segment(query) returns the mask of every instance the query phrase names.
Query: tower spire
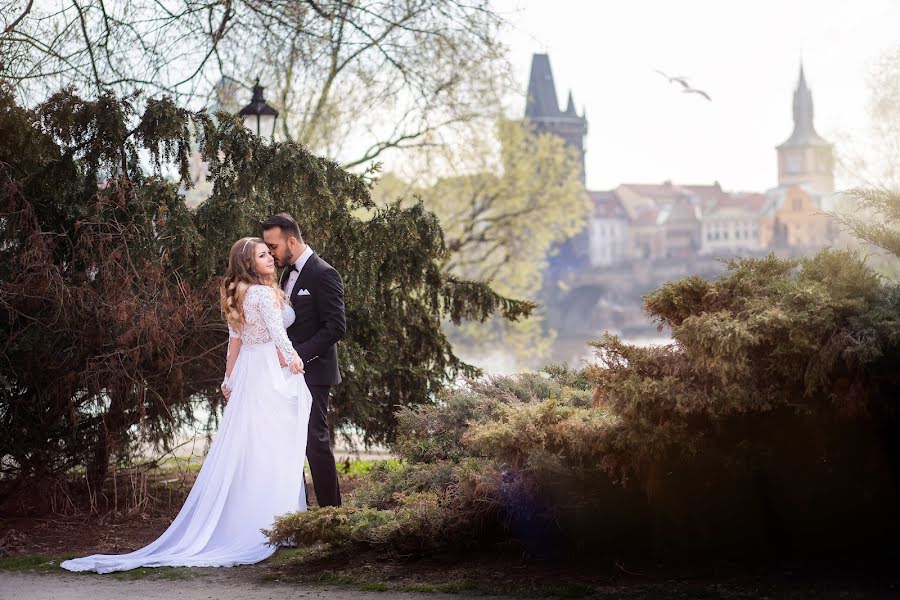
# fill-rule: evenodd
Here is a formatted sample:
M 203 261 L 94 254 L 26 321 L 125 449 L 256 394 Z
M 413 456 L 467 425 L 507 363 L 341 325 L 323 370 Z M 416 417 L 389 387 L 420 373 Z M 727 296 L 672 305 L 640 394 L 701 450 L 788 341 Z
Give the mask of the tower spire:
M 806 79 L 802 60 L 799 69 L 799 74 L 796 88 L 793 97 L 793 116 L 794 128 L 790 137 L 783 145 L 818 145 L 828 143 L 815 131 L 814 122 L 814 108 L 811 90 L 808 86 Z
M 527 95 L 525 116 L 529 118 L 555 117 L 560 115 L 557 96 L 549 61 L 549 56 L 545 54 L 534 54 L 532 63 Z
M 565 114 L 569 116 L 577 116 L 574 102 L 573 97 L 571 90 L 568 92 L 567 106 Z
M 796 88 L 794 89 L 792 109 L 793 117 L 793 131 L 788 139 L 777 147 L 778 157 L 778 176 L 779 186 L 800 185 L 807 186 L 818 194 L 829 194 L 834 191 L 833 172 L 833 147 L 817 133 L 814 126 L 814 108 L 811 90 L 807 83 L 803 62 L 801 58 Z
M 584 138 L 587 132 L 587 122 L 584 116 L 577 115 L 571 91 L 569 92 L 565 112 L 560 111 L 553 80 L 548 54 L 534 54 L 532 64 L 525 115 L 526 121 L 530 122 L 539 133 L 550 133 L 562 138 L 565 143 L 577 151 L 581 159 L 582 180 L 584 180 Z

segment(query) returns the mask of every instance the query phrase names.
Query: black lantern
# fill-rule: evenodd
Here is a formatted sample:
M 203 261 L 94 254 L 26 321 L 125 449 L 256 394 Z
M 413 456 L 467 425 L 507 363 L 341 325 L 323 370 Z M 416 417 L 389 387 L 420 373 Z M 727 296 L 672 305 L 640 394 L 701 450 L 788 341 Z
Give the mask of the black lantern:
M 276 119 L 279 113 L 276 109 L 266 103 L 263 94 L 264 87 L 260 85 L 258 78 L 253 88 L 253 95 L 250 103 L 243 108 L 237 114 L 243 118 L 245 126 L 259 136 L 270 133 L 274 139 Z

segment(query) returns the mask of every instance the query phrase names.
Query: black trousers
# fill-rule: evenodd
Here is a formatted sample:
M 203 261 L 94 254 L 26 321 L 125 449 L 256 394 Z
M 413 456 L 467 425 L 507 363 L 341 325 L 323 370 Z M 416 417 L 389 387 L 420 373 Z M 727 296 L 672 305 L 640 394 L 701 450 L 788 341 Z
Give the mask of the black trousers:
M 327 414 L 330 386 L 309 385 L 312 403 L 308 429 L 306 456 L 309 463 L 314 489 L 319 506 L 341 506 L 341 499 L 335 462 L 331 446 L 329 430 L 327 422 Z

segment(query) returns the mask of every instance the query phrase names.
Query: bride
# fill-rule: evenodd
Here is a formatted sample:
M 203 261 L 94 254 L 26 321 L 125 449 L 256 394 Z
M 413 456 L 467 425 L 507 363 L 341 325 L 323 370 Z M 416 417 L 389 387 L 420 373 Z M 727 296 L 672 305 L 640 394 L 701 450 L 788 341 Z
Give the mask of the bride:
M 276 549 L 260 531 L 272 524 L 277 515 L 306 509 L 303 469 L 311 395 L 302 375 L 303 365 L 284 330 L 294 321 L 294 312 L 276 283 L 274 260 L 262 239 L 249 237 L 237 241 L 231 248 L 227 271 L 221 289 L 222 311 L 229 325 L 229 343 L 224 387 L 232 390 L 219 429 L 186 502 L 167 530 L 156 540 L 142 549 L 123 555 L 94 555 L 62 562 L 60 566 L 71 571 L 113 572 L 142 567 L 179 566 L 229 566 L 256 563 L 272 555 Z M 282 371 L 280 359 L 288 366 Z

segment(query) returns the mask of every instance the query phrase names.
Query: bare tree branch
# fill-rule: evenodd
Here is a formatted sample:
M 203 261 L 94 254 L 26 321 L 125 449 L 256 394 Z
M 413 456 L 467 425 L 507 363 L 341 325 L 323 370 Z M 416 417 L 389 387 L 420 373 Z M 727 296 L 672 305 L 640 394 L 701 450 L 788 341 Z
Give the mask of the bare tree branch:
M 22 13 L 22 14 L 13 21 L 4 29 L 3 34 L 7 34 L 13 31 L 16 27 L 30 12 L 33 4 L 33 0 L 29 0 L 29 1 Z

